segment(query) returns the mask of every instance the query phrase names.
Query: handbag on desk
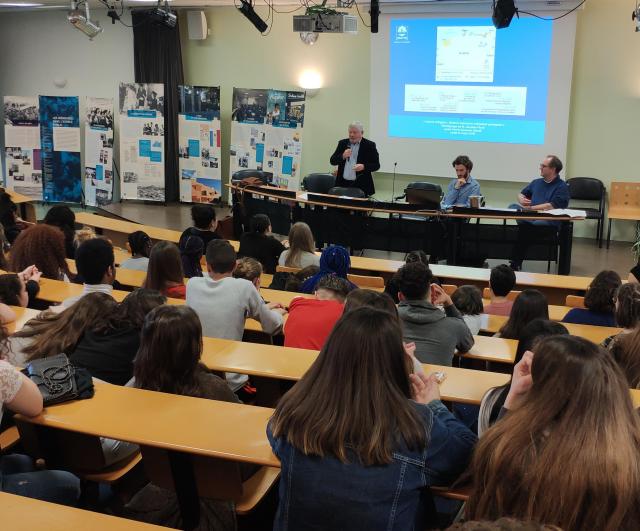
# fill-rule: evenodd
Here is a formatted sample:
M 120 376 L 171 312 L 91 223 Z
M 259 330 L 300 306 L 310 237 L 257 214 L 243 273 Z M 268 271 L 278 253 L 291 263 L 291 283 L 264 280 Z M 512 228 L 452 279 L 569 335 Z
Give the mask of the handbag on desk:
M 91 398 L 94 394 L 94 388 L 92 378 L 89 372 L 85 369 L 73 366 L 70 362 L 66 354 L 60 354 L 55 356 L 34 360 L 22 371 L 37 385 L 43 397 L 43 402 L 46 406 L 78 399 Z

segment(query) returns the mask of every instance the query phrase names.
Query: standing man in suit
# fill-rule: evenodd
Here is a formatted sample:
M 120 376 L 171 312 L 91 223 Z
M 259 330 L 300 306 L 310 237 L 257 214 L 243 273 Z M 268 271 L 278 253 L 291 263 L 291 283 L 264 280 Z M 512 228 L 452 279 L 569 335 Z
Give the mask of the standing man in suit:
M 348 126 L 348 138 L 340 140 L 335 151 L 330 159 L 330 164 L 338 166 L 335 186 L 346 187 L 353 187 L 362 189 L 366 196 L 372 196 L 375 192 L 375 187 L 373 182 L 372 173 L 380 169 L 379 156 L 375 143 L 363 137 L 363 126 L 361 122 L 355 121 Z

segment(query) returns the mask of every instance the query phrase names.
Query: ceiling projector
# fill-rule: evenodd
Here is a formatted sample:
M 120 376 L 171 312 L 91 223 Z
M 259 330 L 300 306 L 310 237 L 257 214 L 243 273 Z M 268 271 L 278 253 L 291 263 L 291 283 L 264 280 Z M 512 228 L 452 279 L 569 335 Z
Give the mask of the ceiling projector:
M 71 9 L 68 13 L 67 17 L 69 22 L 75 27 L 89 37 L 90 40 L 103 31 L 98 22 L 92 21 L 90 17 L 89 6 L 85 0 L 84 4 L 85 8 L 84 12 L 78 8 L 78 3 L 74 0 L 71 1 Z
M 308 13 L 304 15 L 299 15 L 293 16 L 293 31 L 303 33 L 311 32 L 316 33 L 340 33 L 357 34 L 357 16 L 336 12 L 334 13 Z

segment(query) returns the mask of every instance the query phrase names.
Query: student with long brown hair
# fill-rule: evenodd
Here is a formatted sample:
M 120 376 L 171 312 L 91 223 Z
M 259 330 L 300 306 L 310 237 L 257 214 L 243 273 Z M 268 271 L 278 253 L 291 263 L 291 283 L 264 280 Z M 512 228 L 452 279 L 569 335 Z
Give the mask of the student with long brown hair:
M 615 343 L 637 327 L 640 323 L 640 284 L 632 283 L 627 283 L 619 287 L 616 294 L 615 303 L 615 316 L 617 326 L 623 328 L 623 332 L 610 336 L 603 341 L 602 345 L 607 348 L 612 348 Z
M 610 270 L 603 270 L 596 275 L 590 284 L 585 294 L 584 301 L 585 308 L 572 308 L 565 316 L 562 321 L 566 323 L 584 324 L 596 326 L 605 326 L 612 327 L 616 326 L 615 315 L 615 304 L 616 294 L 621 284 L 621 280 L 620 276 L 617 272 Z
M 65 276 L 69 278 L 73 277 L 69 270 L 66 260 L 64 235 L 60 229 L 49 225 L 39 224 L 30 227 L 20 233 L 11 249 L 9 266 L 12 271 L 22 271 L 34 264 L 46 279 L 62 280 Z
M 525 289 L 516 298 L 513 305 L 508 319 L 495 335 L 497 337 L 519 340 L 524 327 L 534 319 L 549 319 L 548 304 L 546 297 L 539 290 L 531 289 Z
M 149 289 L 160 291 L 165 296 L 170 297 L 184 299 L 186 295 L 186 287 L 184 283 L 184 275 L 182 266 L 182 262 L 179 249 L 174 243 L 166 241 L 159 241 L 151 250 L 148 265 L 147 273 L 143 287 Z
M 505 402 L 506 414 L 480 438 L 471 466 L 473 486 L 467 505 L 466 516 L 470 519 L 494 520 L 504 515 L 556 525 L 565 530 L 637 530 L 640 526 L 640 421 L 631 401 L 626 380 L 608 352 L 585 339 L 572 336 L 553 336 L 540 341 L 535 353 L 527 352 L 515 367 L 509 393 Z
M 275 530 L 336 529 L 423 529 L 421 495 L 428 485 L 444 485 L 452 481 L 465 469 L 476 438 L 441 402 L 435 375 L 428 377 L 409 374 L 398 318 L 387 311 L 364 307 L 346 313 L 336 325 L 316 360 L 302 378 L 280 401 L 267 427 L 267 434 L 274 452 L 281 461 L 280 504 L 274 526 Z
M 7 354 L 7 360 L 13 364 L 21 366 L 34 359 L 50 357 L 63 353 L 69 354 L 75 347 L 87 329 L 91 328 L 100 320 L 116 309 L 117 303 L 111 296 L 103 293 L 90 293 L 62 312 L 47 311 L 40 314 L 33 319 L 29 320 L 21 330 L 14 333 L 9 339 L 9 348 Z
M 315 242 L 310 228 L 305 222 L 297 222 L 291 226 L 288 237 L 289 245 L 289 249 L 283 251 L 280 255 L 278 264 L 282 266 L 293 267 L 301 269 L 312 265 L 319 266 L 320 260 L 320 256 L 315 254 Z
M 239 402 L 224 380 L 210 373 L 200 361 L 203 348 L 201 323 L 196 313 L 189 306 L 165 305 L 156 308 L 147 315 L 142 328 L 140 346 L 134 361 L 134 386 L 138 388 L 172 394 L 229 402 Z M 125 511 L 126 516 L 174 528 L 183 528 L 176 494 L 149 483 L 129 501 Z M 197 529 L 235 529 L 235 518 L 232 504 L 228 502 L 200 499 L 202 519 Z M 202 420 L 207 422 L 211 421 L 215 424 L 215 419 Z
M 630 388 L 640 389 L 640 325 L 631 332 L 622 335 L 617 340 L 613 342 L 610 348 L 611 353 L 626 377 Z

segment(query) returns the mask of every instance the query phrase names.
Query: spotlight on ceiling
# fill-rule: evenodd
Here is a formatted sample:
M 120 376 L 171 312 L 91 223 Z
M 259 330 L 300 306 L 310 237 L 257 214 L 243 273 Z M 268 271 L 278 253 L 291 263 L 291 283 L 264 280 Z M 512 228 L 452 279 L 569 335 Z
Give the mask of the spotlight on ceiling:
M 67 16 L 69 22 L 75 27 L 89 37 L 90 40 L 103 31 L 98 22 L 95 22 L 91 20 L 88 2 L 84 1 L 84 12 L 78 8 L 80 4 L 75 0 L 71 0 L 71 8 Z
M 157 5 L 154 9 L 150 10 L 148 14 L 151 20 L 156 24 L 164 26 L 168 28 L 174 28 L 177 23 L 177 15 L 170 10 L 167 0 L 163 6 L 161 0 L 159 0 Z
M 260 33 L 264 33 L 268 27 L 267 23 L 259 17 L 259 16 L 255 11 L 251 0 L 241 0 L 241 5 L 237 8 L 256 28 Z
M 492 18 L 494 26 L 498 29 L 501 29 L 509 27 L 513 17 L 517 13 L 517 9 L 515 6 L 514 0 L 493 0 L 493 7 Z

